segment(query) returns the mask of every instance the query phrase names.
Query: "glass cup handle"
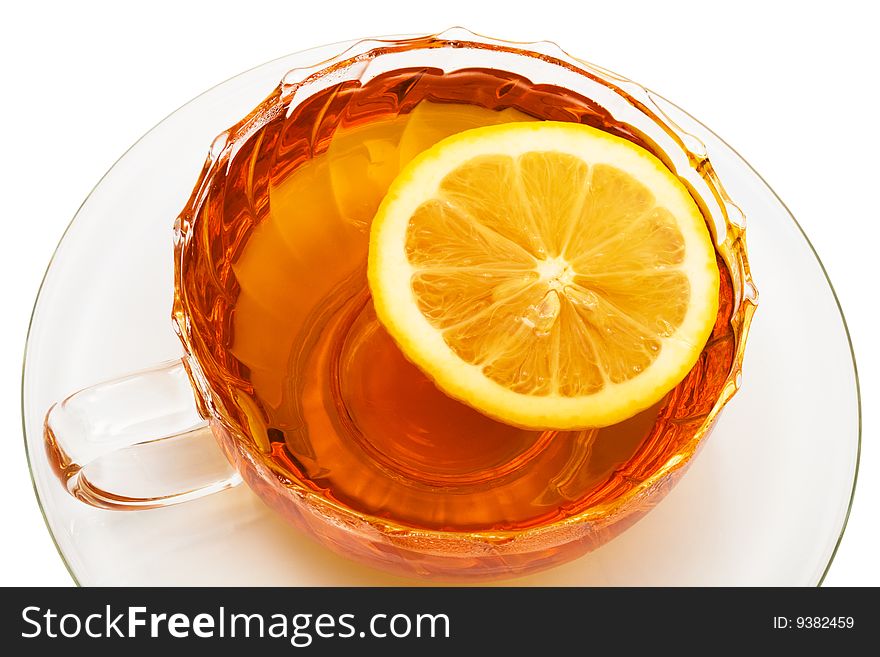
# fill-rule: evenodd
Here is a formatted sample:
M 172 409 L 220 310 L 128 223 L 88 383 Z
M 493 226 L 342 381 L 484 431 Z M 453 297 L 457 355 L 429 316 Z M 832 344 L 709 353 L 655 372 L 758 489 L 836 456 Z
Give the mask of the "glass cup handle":
M 174 360 L 149 369 L 83 389 L 52 406 L 46 417 L 44 434 L 46 450 L 53 468 L 70 493 L 83 502 L 100 508 L 122 510 L 151 509 L 189 501 L 237 485 L 242 480 L 220 451 L 207 424 L 197 411 L 188 375 L 181 360 Z

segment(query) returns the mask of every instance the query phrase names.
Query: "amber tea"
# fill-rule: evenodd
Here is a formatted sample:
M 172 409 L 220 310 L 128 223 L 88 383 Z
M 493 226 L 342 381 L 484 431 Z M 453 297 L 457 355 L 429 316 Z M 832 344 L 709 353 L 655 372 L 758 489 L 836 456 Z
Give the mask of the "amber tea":
M 230 160 L 223 185 L 215 184 L 206 197 L 186 254 L 191 261 L 180 282 L 191 302 L 192 321 L 206 328 L 190 345 L 215 396 L 216 409 L 241 440 L 252 440 L 264 463 L 281 481 L 298 480 L 333 504 L 412 528 L 453 531 L 500 531 L 525 529 L 560 520 L 619 497 L 650 476 L 691 438 L 712 408 L 728 378 L 736 347 L 729 325 L 734 301 L 730 273 L 719 255 L 721 285 L 717 322 L 700 358 L 687 377 L 652 408 L 610 427 L 572 431 L 527 430 L 499 422 L 441 392 L 426 374 L 407 360 L 376 317 L 365 275 L 370 223 L 389 185 L 405 164 L 441 139 L 471 128 L 509 122 L 551 120 L 583 123 L 609 132 L 656 152 L 656 147 L 637 130 L 615 121 L 600 106 L 572 92 L 494 69 L 441 70 L 414 68 L 383 73 L 366 82 L 343 81 L 306 98 L 287 115 L 278 115 L 256 128 Z

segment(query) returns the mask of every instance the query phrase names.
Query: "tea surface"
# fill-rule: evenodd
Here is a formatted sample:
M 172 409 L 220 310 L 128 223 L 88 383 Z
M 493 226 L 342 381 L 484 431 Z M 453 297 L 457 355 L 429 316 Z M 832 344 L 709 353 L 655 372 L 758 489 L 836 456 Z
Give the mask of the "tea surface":
M 424 374 L 406 360 L 375 317 L 366 280 L 367 243 L 371 219 L 394 175 L 413 157 L 446 136 L 477 126 L 514 121 L 546 119 L 583 122 L 653 149 L 651 144 L 629 127 L 614 123 L 601 107 L 567 91 L 496 71 L 476 69 L 445 73 L 425 68 L 389 72 L 363 84 L 348 81 L 319 93 L 261 127 L 236 153 L 223 184 L 212 189 L 202 208 L 189 249 L 194 250 L 182 282 L 194 300 L 191 319 L 199 337 L 193 345 L 227 424 L 239 434 L 252 436 L 259 452 L 279 477 L 300 480 L 323 495 L 357 511 L 415 527 L 452 530 L 506 530 L 537 526 L 613 499 L 647 478 L 686 442 L 709 412 L 729 373 L 735 349 L 730 324 L 733 296 L 729 275 L 720 257 L 721 297 L 716 327 L 699 361 L 687 377 L 656 406 L 620 424 L 602 429 L 564 432 L 526 430 L 499 423 L 442 394 Z

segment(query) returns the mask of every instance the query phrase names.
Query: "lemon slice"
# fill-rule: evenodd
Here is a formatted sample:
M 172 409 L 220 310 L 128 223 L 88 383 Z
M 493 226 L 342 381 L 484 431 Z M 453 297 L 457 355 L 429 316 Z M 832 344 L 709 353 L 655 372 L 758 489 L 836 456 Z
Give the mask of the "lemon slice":
M 373 220 L 370 237 L 368 279 L 378 317 L 406 355 L 447 394 L 498 420 L 528 428 L 563 429 L 604 426 L 621 421 L 656 403 L 692 369 L 713 328 L 718 308 L 719 276 L 712 240 L 699 208 L 680 181 L 651 153 L 625 140 L 577 123 L 540 122 L 481 127 L 451 136 L 419 155 L 396 176 Z

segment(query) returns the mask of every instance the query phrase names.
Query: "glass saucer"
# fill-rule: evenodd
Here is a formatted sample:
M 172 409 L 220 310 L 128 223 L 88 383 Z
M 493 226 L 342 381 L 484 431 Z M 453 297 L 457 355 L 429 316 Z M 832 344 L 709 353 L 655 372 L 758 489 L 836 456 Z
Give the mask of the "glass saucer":
M 274 60 L 220 84 L 177 110 L 144 136 L 109 171 L 83 204 L 58 246 L 37 299 L 27 345 L 23 379 L 23 421 L 32 477 L 50 531 L 75 582 L 86 585 L 410 585 L 430 582 L 400 579 L 345 560 L 312 542 L 276 516 L 244 486 L 169 508 L 128 512 L 99 510 L 72 499 L 52 472 L 42 446 L 42 422 L 48 406 L 79 388 L 181 356 L 170 318 L 172 284 L 172 221 L 186 201 L 212 139 L 265 97 L 289 69 L 313 65 L 346 49 L 353 41 L 313 49 Z M 757 173 L 718 137 L 671 103 L 655 100 L 680 127 L 701 139 L 722 182 L 747 216 L 750 261 L 762 298 L 749 338 L 742 389 L 722 414 L 710 438 L 682 480 L 656 508 L 618 538 L 582 558 L 533 576 L 499 582 L 520 585 L 817 585 L 827 572 L 846 522 L 854 486 L 859 450 L 860 412 L 856 372 L 844 320 L 821 263 L 793 217 Z

